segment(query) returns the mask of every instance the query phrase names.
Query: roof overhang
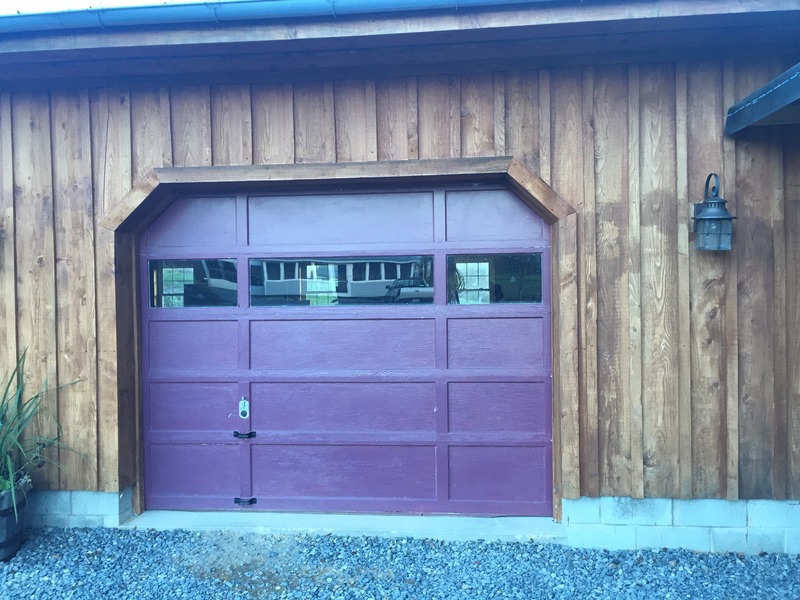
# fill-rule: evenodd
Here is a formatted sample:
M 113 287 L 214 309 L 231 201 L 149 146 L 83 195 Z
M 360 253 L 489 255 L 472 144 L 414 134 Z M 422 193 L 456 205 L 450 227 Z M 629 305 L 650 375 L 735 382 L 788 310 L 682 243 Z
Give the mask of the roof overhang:
M 549 68 L 568 65 L 672 60 L 702 56 L 706 59 L 800 54 L 800 0 L 584 0 L 567 0 L 486 6 L 459 0 L 457 10 L 417 11 L 288 19 L 151 25 L 45 31 L 4 32 L 0 37 L 0 89 L 20 90 L 143 85 L 289 81 L 435 74 L 482 70 Z
M 245 166 L 155 168 L 141 178 L 115 209 L 102 222 L 104 227 L 118 232 L 139 233 L 145 229 L 179 196 L 193 194 L 258 192 L 265 193 L 324 187 L 337 189 L 370 185 L 402 184 L 417 185 L 423 182 L 497 182 L 509 188 L 549 224 L 576 212 L 571 206 L 536 175 L 532 167 L 521 159 L 512 157 L 428 160 Z
M 775 125 L 800 124 L 800 62 L 746 97 L 729 108 L 724 131 L 726 135 L 732 135 L 748 127 L 756 125 Z

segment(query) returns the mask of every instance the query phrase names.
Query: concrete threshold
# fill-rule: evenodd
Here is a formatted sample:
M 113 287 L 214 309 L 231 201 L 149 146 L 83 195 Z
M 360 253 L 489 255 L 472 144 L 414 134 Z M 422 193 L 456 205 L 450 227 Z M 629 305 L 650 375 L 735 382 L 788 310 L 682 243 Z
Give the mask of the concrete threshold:
M 425 538 L 452 541 L 484 540 L 489 541 L 517 541 L 564 542 L 566 537 L 563 525 L 548 517 L 484 517 L 344 514 L 286 513 L 203 512 L 148 510 L 121 523 L 120 528 L 153 529 L 161 530 L 178 529 L 213 531 L 225 530 L 264 534 L 299 534 Z

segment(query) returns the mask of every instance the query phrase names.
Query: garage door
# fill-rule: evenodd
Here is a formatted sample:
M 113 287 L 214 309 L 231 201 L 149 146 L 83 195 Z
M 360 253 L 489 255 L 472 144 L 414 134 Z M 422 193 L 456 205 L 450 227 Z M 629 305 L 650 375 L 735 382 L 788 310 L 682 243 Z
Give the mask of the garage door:
M 146 509 L 341 511 L 513 515 L 550 515 L 552 511 L 549 227 L 508 190 L 467 188 L 318 194 L 185 197 L 174 202 L 140 238 L 142 309 L 143 432 Z

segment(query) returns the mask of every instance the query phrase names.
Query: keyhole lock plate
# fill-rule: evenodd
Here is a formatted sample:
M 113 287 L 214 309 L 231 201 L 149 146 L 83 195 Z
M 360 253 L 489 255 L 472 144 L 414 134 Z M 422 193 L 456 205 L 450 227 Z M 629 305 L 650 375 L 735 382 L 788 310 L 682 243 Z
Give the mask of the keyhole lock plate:
M 239 415 L 241 419 L 249 419 L 249 403 L 245 397 L 242 397 L 239 403 Z

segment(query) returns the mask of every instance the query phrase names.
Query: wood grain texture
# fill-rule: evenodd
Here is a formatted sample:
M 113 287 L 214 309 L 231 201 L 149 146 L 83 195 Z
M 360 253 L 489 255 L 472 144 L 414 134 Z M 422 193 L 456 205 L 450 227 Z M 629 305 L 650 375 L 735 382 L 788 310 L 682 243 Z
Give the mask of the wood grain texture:
M 688 81 L 687 68 L 684 63 L 678 63 L 675 68 L 676 172 L 677 260 L 676 270 L 677 280 L 676 291 L 678 358 L 679 460 L 679 481 L 680 497 L 685 498 L 692 498 L 692 456 L 693 452 L 692 419 L 690 330 L 689 320 L 684 316 L 690 314 L 689 247 L 689 229 L 690 213 L 688 199 L 688 165 L 687 142 Z
M 539 74 L 535 71 L 525 71 L 523 72 L 510 72 L 505 75 L 505 119 L 504 128 L 505 154 L 519 157 L 524 160 L 540 160 L 540 151 L 539 147 L 540 137 L 539 84 Z M 549 115 L 545 116 L 549 123 Z
M 133 161 L 132 172 L 134 179 L 138 179 L 153 168 L 172 165 L 172 152 L 168 125 L 170 117 L 168 99 L 165 106 L 164 90 L 158 88 L 131 90 L 131 121 L 132 153 Z
M 787 374 L 787 403 L 788 483 L 787 496 L 791 498 L 800 498 L 800 370 L 791 367 L 800 364 L 800 295 L 791 291 L 800 289 L 800 129 L 795 126 L 784 131 L 783 139 L 784 159 L 785 197 L 786 262 L 787 268 L 786 284 L 787 296 L 786 320 L 787 344 L 786 360 L 789 367 Z
M 295 163 L 293 87 L 289 82 L 284 84 L 252 85 L 251 97 L 253 126 L 253 164 L 288 163 Z
M 33 419 L 34 431 L 41 435 L 52 437 L 57 431 L 55 419 L 58 415 L 58 392 L 54 389 L 58 381 L 57 370 L 55 252 L 52 165 L 50 138 L 50 116 L 49 97 L 45 94 L 19 94 L 12 97 L 12 124 L 13 163 L 17 273 L 16 289 L 18 342 L 20 350 L 27 350 L 25 381 L 28 393 L 36 393 L 45 383 L 50 389 L 42 403 L 43 410 Z M 35 484 L 41 489 L 58 488 L 59 472 L 52 464 L 33 472 Z M 50 459 L 57 460 L 58 455 L 51 455 Z
M 170 88 L 170 104 L 172 139 L 172 153 L 174 166 L 208 166 L 212 164 L 212 145 L 210 88 L 204 85 Z
M 640 71 L 638 66 L 629 66 L 628 71 L 628 182 L 628 261 L 626 267 L 628 274 L 628 299 L 629 323 L 628 340 L 630 361 L 628 366 L 631 425 L 631 496 L 635 498 L 644 498 L 644 446 L 642 352 L 641 266 L 641 188 L 640 173 L 641 155 L 640 132 Z
M 417 82 L 415 78 L 399 78 L 397 79 L 380 79 L 376 81 L 376 126 L 377 156 L 378 160 L 405 160 L 419 158 L 418 127 L 418 113 Z
M 773 276 L 775 289 L 773 325 L 774 386 L 775 410 L 773 426 L 775 434 L 773 451 L 774 455 L 772 472 L 773 490 L 770 497 L 781 500 L 787 499 L 788 485 L 788 430 L 787 426 L 788 412 L 788 371 L 797 367 L 787 363 L 787 337 L 788 331 L 787 308 L 787 290 L 787 252 L 786 243 L 783 159 L 779 131 L 771 128 L 769 140 L 770 183 L 771 187 L 770 198 L 771 225 L 773 232 Z M 773 67 L 773 77 L 779 72 L 777 62 Z M 798 290 L 791 288 L 791 294 L 796 295 Z
M 725 409 L 727 453 L 727 468 L 726 497 L 730 500 L 739 499 L 739 381 L 738 362 L 739 356 L 738 307 L 738 252 L 735 246 L 725 266 L 725 290 L 724 331 L 726 404 Z M 730 138 L 724 138 L 722 144 L 723 171 L 721 180 L 727 195 L 729 209 L 735 214 L 737 210 L 736 171 L 736 142 Z M 724 106 L 730 106 L 736 101 L 735 88 L 735 67 L 732 60 L 723 60 L 722 93 Z
M 511 189 L 517 192 L 519 196 L 547 222 L 552 223 L 575 212 L 574 207 L 551 188 L 535 173 L 535 166 L 524 162 L 516 157 L 510 160 L 506 172 L 505 181 Z
M 557 466 L 560 470 L 561 493 L 563 498 L 578 498 L 584 493 L 581 487 L 581 473 L 582 469 L 580 417 L 580 351 L 578 300 L 578 261 L 577 230 L 578 214 L 574 213 L 563 218 L 552 228 L 554 241 L 553 250 L 557 266 L 554 275 L 554 285 L 559 286 L 553 302 L 554 392 L 557 402 L 554 407 L 554 433 L 558 432 L 558 438 L 554 440 L 554 451 L 559 454 Z
M 51 98 L 52 123 L 51 128 L 55 217 L 55 241 L 57 300 L 56 310 L 58 371 L 60 382 L 69 384 L 59 390 L 58 420 L 63 430 L 63 443 L 73 451 L 60 451 L 59 461 L 65 467 L 60 472 L 60 489 L 97 489 L 97 367 L 94 235 L 89 98 L 87 92 L 53 94 Z
M 754 129 L 738 136 L 736 149 L 737 195 L 737 252 L 739 261 L 738 304 L 739 311 L 738 330 L 740 339 L 748 342 L 739 346 L 739 492 L 741 498 L 770 498 L 775 490 L 772 476 L 775 457 L 775 393 L 774 318 L 775 312 L 774 247 L 771 200 L 776 167 L 769 153 L 770 138 L 766 130 Z M 756 88 L 770 79 L 768 72 L 761 63 L 737 63 L 736 86 L 737 95 Z
M 547 183 L 552 185 L 552 134 L 551 130 L 552 120 L 551 101 L 552 97 L 551 80 L 550 71 L 542 69 L 539 73 L 538 117 L 539 127 L 539 149 L 540 177 Z
M 649 497 L 676 497 L 680 494 L 679 435 L 679 334 L 677 307 L 677 241 L 675 115 L 675 79 L 673 66 L 647 66 L 640 70 L 640 97 L 641 249 L 641 293 L 643 344 L 642 380 L 647 383 L 647 392 L 643 397 L 644 479 L 645 495 Z
M 495 156 L 495 84 L 493 73 L 463 76 L 461 83 L 461 117 L 460 121 L 461 155 L 465 157 L 478 156 Z
M 628 101 L 627 72 L 623 66 L 595 69 L 591 119 L 594 124 L 593 164 L 596 184 L 597 309 L 598 429 L 600 483 L 602 495 L 625 496 L 631 494 L 631 405 L 628 382 L 628 370 L 631 359 L 628 338 L 630 325 L 628 287 L 628 176 Z
M 598 376 L 597 303 L 597 233 L 595 155 L 593 138 L 595 137 L 594 124 L 592 117 L 594 90 L 594 67 L 582 68 L 581 79 L 581 120 L 580 127 L 582 143 L 581 151 L 583 158 L 583 204 L 581 212 L 579 253 L 578 251 L 579 277 L 578 289 L 579 299 L 581 372 L 585 390 L 585 399 L 584 408 L 586 421 L 593 429 L 590 434 L 588 428 L 585 434 L 589 445 L 597 450 L 597 458 L 592 466 L 598 470 L 592 473 L 592 480 L 597 482 L 599 494 L 603 494 L 602 483 L 600 479 L 600 461 L 599 434 L 600 420 L 598 400 L 599 385 Z
M 130 97 L 127 90 L 107 89 L 90 94 L 90 105 L 92 148 L 92 180 L 95 193 L 95 234 L 97 342 L 98 462 L 98 486 L 101 490 L 116 491 L 120 489 L 122 461 L 134 461 L 134 456 L 121 456 L 121 435 L 133 433 L 134 422 L 120 422 L 120 408 L 126 403 L 132 406 L 136 399 L 120 394 L 120 372 L 135 349 L 126 348 L 120 362 L 118 327 L 121 321 L 132 320 L 135 315 L 118 313 L 116 303 L 116 270 L 114 234 L 100 225 L 106 214 L 112 211 L 130 189 L 132 177 Z
M 729 257 L 721 253 L 695 252 L 693 246 L 690 250 L 689 280 L 691 341 L 689 352 L 691 368 L 692 494 L 698 497 L 727 497 L 727 482 L 726 405 L 727 401 L 725 348 L 726 304 L 726 263 Z M 722 123 L 717 117 L 724 108 L 721 63 L 703 63 L 688 71 L 687 86 L 687 154 L 693 158 L 687 162 L 688 202 L 699 202 L 703 200 L 705 177 L 723 167 Z M 722 188 L 723 196 L 727 197 L 728 189 Z
M 377 118 L 376 91 L 374 79 L 364 81 L 348 81 L 334 83 L 334 108 L 336 147 L 336 158 L 337 162 L 369 161 L 377 159 Z
M 376 104 L 376 139 L 378 160 L 405 160 L 418 157 L 417 93 L 416 78 L 394 78 L 392 79 L 379 79 L 375 81 Z
M 216 86 L 211 89 L 211 132 L 212 154 L 213 163 L 221 165 L 245 165 L 253 163 L 253 141 L 250 85 L 243 84 Z
M 426 76 L 418 79 L 418 115 L 419 137 L 419 155 L 420 159 L 453 158 L 460 156 L 461 144 L 461 91 L 461 81 L 457 76 L 439 77 Z
M 505 123 L 506 119 L 505 110 L 505 74 L 501 73 L 495 73 L 493 77 L 493 101 L 494 131 L 494 154 L 498 156 L 507 155 L 506 147 L 506 132 Z M 538 157 L 535 158 L 531 157 L 527 160 L 538 160 Z
M 294 94 L 294 104 L 295 161 L 299 163 L 310 162 L 334 162 L 336 158 L 336 133 L 334 111 L 334 98 L 333 87 L 330 82 L 296 84 Z
M 596 346 L 588 346 L 585 337 L 588 317 L 594 325 L 594 306 L 587 305 L 593 300 L 586 297 L 587 292 L 584 288 L 587 278 L 593 279 L 594 272 L 591 266 L 587 272 L 586 258 L 588 253 L 594 253 L 594 226 L 588 242 L 586 230 L 587 218 L 594 219 L 593 211 L 588 217 L 585 212 L 586 174 L 584 163 L 583 78 L 580 70 L 574 69 L 554 73 L 550 80 L 551 92 L 552 126 L 551 130 L 552 176 L 554 190 L 572 203 L 578 214 L 577 244 L 578 252 L 577 261 L 579 333 L 581 341 L 579 356 L 581 383 L 579 387 L 580 417 L 581 495 L 596 496 L 600 494 L 596 410 Z
M 16 297 L 15 225 L 13 176 L 11 99 L 9 93 L 0 93 L 0 302 L 0 363 L 4 371 L 14 364 L 18 357 L 17 340 L 16 313 L 17 308 Z

